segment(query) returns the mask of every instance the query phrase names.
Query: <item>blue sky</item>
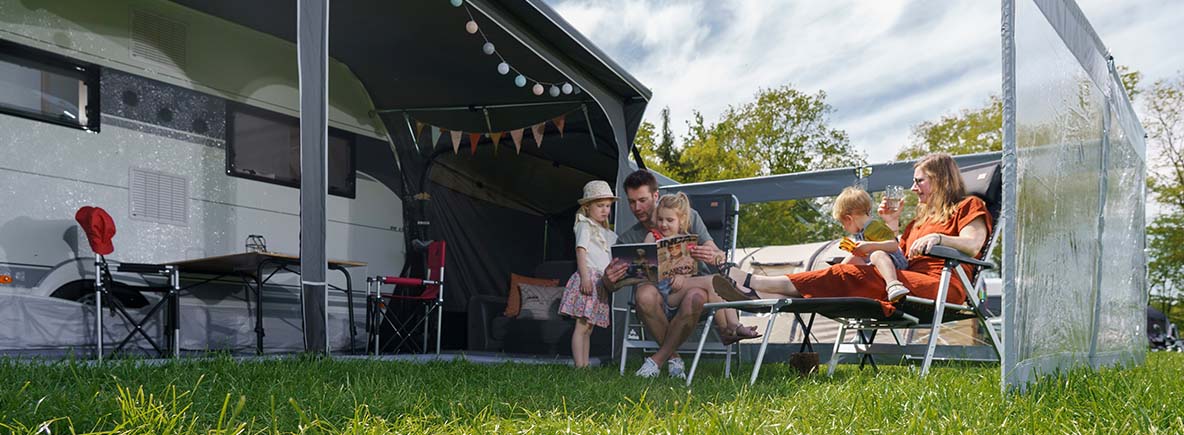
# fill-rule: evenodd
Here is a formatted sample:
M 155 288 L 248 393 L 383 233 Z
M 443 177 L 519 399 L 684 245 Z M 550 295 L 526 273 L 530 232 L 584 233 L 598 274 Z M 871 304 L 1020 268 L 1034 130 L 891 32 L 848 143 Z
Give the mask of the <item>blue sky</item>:
M 1001 88 L 999 1 L 902 1 L 670 0 L 545 0 L 567 20 L 655 93 L 645 117 L 655 123 L 661 108 L 670 106 L 674 133 L 684 135 L 693 109 L 702 112 L 708 121 L 715 120 L 726 107 L 750 101 L 757 90 L 789 84 L 806 92 L 825 91 L 834 110 L 831 124 L 848 132 L 854 146 L 866 152 L 871 163 L 887 161 L 909 141 L 913 125 L 967 108 L 979 107 Z M 1144 83 L 1175 76 L 1184 66 L 1184 1 L 1123 1 L 1083 0 L 1078 3 L 1118 62 L 1145 73 Z

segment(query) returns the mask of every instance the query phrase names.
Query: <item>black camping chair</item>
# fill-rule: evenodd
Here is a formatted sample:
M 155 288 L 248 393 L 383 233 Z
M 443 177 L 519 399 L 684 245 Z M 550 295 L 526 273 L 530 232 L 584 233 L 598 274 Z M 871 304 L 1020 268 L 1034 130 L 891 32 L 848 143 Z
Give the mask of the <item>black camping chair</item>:
M 100 208 L 85 207 L 76 216 L 93 247 L 97 243 L 106 244 L 107 249 L 96 252 L 95 265 L 94 297 L 96 321 L 96 357 L 101 361 L 104 355 L 103 305 L 107 305 L 111 311 L 122 318 L 131 329 L 113 350 L 112 354 L 119 352 L 138 336 L 143 338 L 156 352 L 159 357 L 179 357 L 179 294 L 180 290 L 179 271 L 176 266 L 166 265 L 120 262 L 112 265 L 102 252 L 110 253 L 113 249 L 110 238 L 115 232 L 114 224 L 109 215 Z M 157 275 L 166 279 L 168 284 L 140 286 L 117 281 L 112 277 L 112 269 L 116 272 L 145 275 Z M 163 312 L 164 316 L 163 346 L 144 328 L 158 314 Z M 106 234 L 95 234 L 88 226 L 91 219 L 97 220 L 105 219 L 110 228 Z M 142 293 L 159 293 L 162 297 L 153 305 Z M 139 309 L 149 307 L 142 317 L 137 319 L 128 309 Z M 93 217 L 83 215 L 93 213 Z

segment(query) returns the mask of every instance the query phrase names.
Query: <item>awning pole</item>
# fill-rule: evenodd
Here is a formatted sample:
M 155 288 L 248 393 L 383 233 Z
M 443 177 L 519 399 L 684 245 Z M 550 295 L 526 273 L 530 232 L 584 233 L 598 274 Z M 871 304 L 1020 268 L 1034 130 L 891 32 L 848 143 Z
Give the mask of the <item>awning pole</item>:
M 300 193 L 300 261 L 302 314 L 305 352 L 328 354 L 326 277 L 327 273 L 326 236 L 327 156 L 327 60 L 329 0 L 299 0 L 297 7 L 297 38 L 300 108 L 300 160 L 301 170 Z

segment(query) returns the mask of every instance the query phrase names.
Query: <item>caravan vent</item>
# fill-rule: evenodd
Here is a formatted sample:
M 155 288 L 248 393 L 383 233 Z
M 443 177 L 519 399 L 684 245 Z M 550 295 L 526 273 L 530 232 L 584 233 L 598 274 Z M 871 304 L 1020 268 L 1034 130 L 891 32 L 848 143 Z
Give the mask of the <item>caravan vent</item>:
M 186 62 L 186 28 L 183 23 L 165 18 L 148 12 L 133 9 L 131 20 L 131 57 L 171 68 L 184 69 Z
M 163 173 L 141 169 L 132 168 L 129 175 L 130 209 L 130 215 L 133 219 L 185 226 L 187 226 L 188 201 L 187 179 Z

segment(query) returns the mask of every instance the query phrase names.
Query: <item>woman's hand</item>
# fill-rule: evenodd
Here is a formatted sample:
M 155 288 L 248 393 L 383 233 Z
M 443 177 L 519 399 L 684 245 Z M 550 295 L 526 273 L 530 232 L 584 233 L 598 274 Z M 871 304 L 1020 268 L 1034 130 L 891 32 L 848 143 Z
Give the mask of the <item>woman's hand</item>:
M 895 232 L 899 232 L 899 219 L 903 209 L 904 208 L 898 205 L 895 209 L 890 208 L 887 198 L 881 200 L 877 210 L 877 214 L 886 225 Z M 899 202 L 903 205 L 903 200 Z
M 909 257 L 917 257 L 929 253 L 932 248 L 939 245 L 943 240 L 943 235 L 936 233 L 932 233 L 919 238 L 910 246 L 908 254 Z

